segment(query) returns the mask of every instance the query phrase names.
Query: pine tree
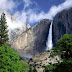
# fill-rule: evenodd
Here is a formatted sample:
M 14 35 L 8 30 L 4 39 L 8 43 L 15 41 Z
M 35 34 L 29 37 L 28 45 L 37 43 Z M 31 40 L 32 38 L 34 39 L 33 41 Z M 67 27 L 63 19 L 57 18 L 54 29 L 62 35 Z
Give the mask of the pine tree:
M 9 39 L 8 36 L 8 32 L 7 28 L 8 26 L 7 25 L 6 18 L 4 13 L 2 13 L 0 21 L 0 46 L 4 45 L 5 44 L 6 44 Z

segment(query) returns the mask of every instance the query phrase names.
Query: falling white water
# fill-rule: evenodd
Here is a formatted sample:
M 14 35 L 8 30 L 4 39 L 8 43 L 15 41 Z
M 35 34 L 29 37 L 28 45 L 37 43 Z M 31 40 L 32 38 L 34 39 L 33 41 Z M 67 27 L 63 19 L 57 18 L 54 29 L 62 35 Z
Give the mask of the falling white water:
M 46 43 L 46 47 L 47 45 L 46 50 L 50 50 L 52 47 L 53 46 L 52 41 L 52 21 L 49 29 L 48 39 Z

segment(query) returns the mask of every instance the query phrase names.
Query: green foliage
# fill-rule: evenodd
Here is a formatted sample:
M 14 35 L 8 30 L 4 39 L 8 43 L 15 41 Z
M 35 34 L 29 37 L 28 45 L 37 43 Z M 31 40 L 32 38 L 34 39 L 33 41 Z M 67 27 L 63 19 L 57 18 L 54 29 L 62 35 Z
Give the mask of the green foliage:
M 22 72 L 28 72 L 29 70 L 29 64 L 23 60 L 20 60 L 20 64 L 22 65 Z
M 72 58 L 72 35 L 71 34 L 67 35 L 69 34 L 65 34 L 64 36 L 59 39 L 61 40 L 58 40 L 58 42 L 56 46 L 56 47 L 53 48 L 54 51 L 59 55 L 61 55 L 61 58 L 65 59 L 63 58 L 69 59 L 67 58 Z
M 34 66 L 33 72 L 37 72 L 36 68 Z
M 20 58 L 19 58 L 19 55 L 6 45 L 6 44 L 4 46 L 0 47 L 0 72 L 28 72 L 26 71 L 28 67 L 28 64 L 22 61 L 19 61 Z M 25 65 L 27 65 L 25 66 Z M 26 67 L 27 66 L 27 68 Z M 24 65 L 25 64 L 25 65 Z
M 68 59 L 70 60 L 64 60 L 63 62 L 55 64 L 55 67 L 57 68 L 53 69 L 53 72 L 72 72 L 72 66 L 71 68 L 72 64 L 72 59 Z
M 61 40 L 58 40 L 58 42 L 56 46 L 56 48 L 55 46 L 52 50 L 54 51 L 51 53 L 51 56 L 56 56 L 57 55 L 61 56 L 61 57 L 63 60 L 63 62 L 59 63 L 61 62 L 55 63 L 57 64 L 52 64 L 45 66 L 45 72 L 72 72 L 72 66 L 71 68 L 72 64 L 72 35 L 71 34 L 67 35 L 69 34 L 65 34 L 64 36 L 59 39 Z
M 54 51 L 50 53 L 50 57 L 53 57 L 59 54 L 55 51 Z
M 45 72 L 53 72 L 53 65 L 48 65 L 46 66 L 45 67 Z
M 7 43 L 9 39 L 8 36 L 8 32 L 7 28 L 8 26 L 7 25 L 6 18 L 4 13 L 2 13 L 0 21 L 0 46 L 1 46 Z
M 72 72 L 72 66 L 71 68 L 72 64 L 72 58 L 68 60 L 64 60 L 64 61 L 60 63 L 59 61 L 58 63 L 53 65 L 53 64 L 45 66 L 45 72 Z
M 37 72 L 36 68 L 34 67 L 33 71 L 31 67 L 30 68 L 29 72 Z
M 31 66 L 29 69 L 29 72 L 33 72 Z

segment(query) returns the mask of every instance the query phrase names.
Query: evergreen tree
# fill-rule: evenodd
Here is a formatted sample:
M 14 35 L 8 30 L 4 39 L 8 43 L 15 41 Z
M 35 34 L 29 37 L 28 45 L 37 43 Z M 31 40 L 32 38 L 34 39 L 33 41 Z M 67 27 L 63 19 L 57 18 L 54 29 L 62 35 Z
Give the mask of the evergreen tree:
M 3 44 L 7 43 L 8 39 L 9 40 L 8 36 L 8 32 L 7 28 L 8 26 L 7 25 L 6 18 L 4 13 L 2 13 L 0 21 L 0 46 L 5 45 Z

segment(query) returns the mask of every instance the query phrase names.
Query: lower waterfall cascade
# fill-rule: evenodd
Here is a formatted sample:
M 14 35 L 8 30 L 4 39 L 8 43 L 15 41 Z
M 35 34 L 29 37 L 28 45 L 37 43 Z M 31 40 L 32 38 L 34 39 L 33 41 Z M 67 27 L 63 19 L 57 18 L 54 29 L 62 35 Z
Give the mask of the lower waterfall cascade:
M 52 21 L 49 29 L 49 31 L 48 38 L 46 44 L 46 50 L 48 50 L 52 49 L 53 45 L 52 40 L 52 23 L 53 23 Z

